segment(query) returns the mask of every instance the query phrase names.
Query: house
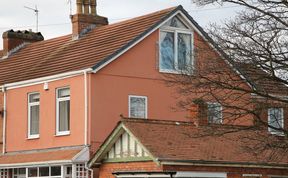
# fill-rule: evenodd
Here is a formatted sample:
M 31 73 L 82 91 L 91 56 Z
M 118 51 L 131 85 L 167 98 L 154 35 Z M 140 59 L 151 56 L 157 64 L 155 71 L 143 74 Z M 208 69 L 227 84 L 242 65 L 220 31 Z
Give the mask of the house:
M 0 172 L 2 177 L 52 177 L 79 178 L 97 174 L 97 170 L 89 169 L 87 163 L 119 121 L 119 115 L 135 118 L 151 118 L 182 123 L 192 121 L 190 111 L 184 110 L 175 112 L 172 108 L 177 103 L 178 93 L 172 88 L 167 87 L 162 77 L 167 74 L 176 75 L 186 65 L 194 67 L 202 61 L 194 57 L 194 47 L 201 46 L 213 55 L 219 55 L 207 34 L 203 30 L 189 15 L 181 6 L 167 9 L 114 24 L 108 24 L 108 19 L 96 14 L 96 1 L 77 0 L 77 14 L 71 16 L 73 30 L 71 34 L 53 39 L 45 40 L 41 33 L 36 33 L 29 31 L 19 31 L 9 30 L 3 34 L 4 49 L 0 53 L 0 100 L 1 112 L 3 120 L 2 151 L 0 158 Z M 230 67 L 225 61 L 221 60 L 224 66 Z M 245 125 L 251 124 L 248 120 Z
M 237 132 L 231 132 L 225 135 L 225 139 L 223 136 L 206 134 L 207 130 L 218 126 L 210 126 L 198 127 L 190 122 L 185 122 L 156 120 L 123 118 L 118 124 L 93 157 L 89 163 L 90 167 L 99 168 L 99 178 L 124 177 L 183 177 L 191 177 L 236 178 L 245 177 L 249 178 L 272 177 L 288 177 L 287 163 L 288 157 L 287 152 L 283 152 L 276 149 L 271 148 L 259 153 L 248 150 L 254 148 L 256 140 L 249 140 L 249 142 L 243 142 L 242 138 L 248 135 L 259 136 L 253 131 L 244 130 Z M 220 126 L 224 130 L 231 131 L 231 127 L 227 126 Z

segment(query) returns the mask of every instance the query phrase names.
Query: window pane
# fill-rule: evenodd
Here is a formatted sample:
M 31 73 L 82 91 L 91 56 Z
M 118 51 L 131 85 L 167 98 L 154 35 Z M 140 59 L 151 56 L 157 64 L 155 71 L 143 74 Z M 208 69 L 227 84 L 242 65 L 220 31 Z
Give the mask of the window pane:
M 161 32 L 160 35 L 160 57 L 161 55 L 160 64 L 160 68 L 163 69 L 174 70 L 174 52 L 174 33 L 170 32 Z
M 39 176 L 41 177 L 45 176 L 49 176 L 49 167 L 39 167 Z
M 29 103 L 38 102 L 40 101 L 40 94 L 38 93 L 34 93 L 36 94 L 30 94 L 29 97 Z
M 69 131 L 70 129 L 70 100 L 66 100 L 68 101 L 60 101 L 59 104 L 59 131 Z
M 187 29 L 186 25 L 177 17 L 176 16 L 174 17 L 165 24 L 164 26 L 176 27 L 177 28 Z
M 208 103 L 208 122 L 211 123 L 221 124 L 222 122 L 222 108 L 220 104 L 218 103 Z
M 18 170 L 18 174 L 21 175 L 25 175 L 26 173 L 26 168 L 19 168 Z
M 39 133 L 39 105 L 34 105 L 36 106 L 30 106 L 30 135 L 40 134 Z
M 178 33 L 178 67 L 179 70 L 189 69 L 191 64 L 191 35 L 189 34 Z
M 60 176 L 61 174 L 61 167 L 59 166 L 53 166 L 55 167 L 51 167 L 51 176 Z
M 283 109 L 281 108 L 271 108 L 268 110 L 269 120 L 269 125 L 276 128 L 283 128 Z M 273 132 L 280 132 L 276 129 L 270 128 L 270 131 Z
M 38 176 L 37 173 L 38 169 L 36 168 L 28 168 L 28 177 L 37 177 Z
M 145 98 L 135 97 L 130 97 L 130 117 L 137 118 L 146 118 L 146 100 Z
M 64 89 L 59 89 L 58 92 L 58 98 L 69 97 L 70 95 L 70 89 L 68 88 L 62 88 Z

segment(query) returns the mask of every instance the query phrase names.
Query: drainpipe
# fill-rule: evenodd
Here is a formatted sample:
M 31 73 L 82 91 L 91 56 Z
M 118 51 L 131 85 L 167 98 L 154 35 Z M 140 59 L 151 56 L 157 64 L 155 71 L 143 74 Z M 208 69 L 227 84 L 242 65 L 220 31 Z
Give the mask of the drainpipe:
M 88 90 L 87 83 L 88 83 L 87 80 L 87 72 L 88 71 L 84 70 L 84 116 L 85 122 L 84 120 L 85 129 L 84 138 L 85 140 L 84 141 L 86 147 L 88 143 L 87 139 L 88 137 L 88 93 L 87 88 Z
M 6 102 L 7 96 L 5 95 L 7 95 L 5 86 L 2 86 L 2 92 L 4 93 L 3 110 L 3 140 L 2 138 L 3 144 L 2 153 L 4 154 L 6 151 L 6 117 L 7 103 L 6 104 L 7 100 Z

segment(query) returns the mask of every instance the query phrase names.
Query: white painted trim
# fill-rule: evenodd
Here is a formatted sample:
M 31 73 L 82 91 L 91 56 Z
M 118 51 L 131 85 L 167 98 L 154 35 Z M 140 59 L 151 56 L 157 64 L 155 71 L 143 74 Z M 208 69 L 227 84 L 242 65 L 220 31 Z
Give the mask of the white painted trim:
M 145 99 L 145 117 L 142 119 L 147 119 L 148 117 L 148 98 L 147 96 L 133 95 L 128 95 L 128 114 L 129 118 L 131 117 L 131 113 L 130 110 L 131 104 L 130 99 L 133 98 L 138 98 Z
M 56 136 L 60 136 L 69 135 L 70 133 L 70 128 L 69 129 L 68 131 L 59 131 L 59 102 L 64 101 L 71 101 L 70 99 L 70 95 L 69 97 L 57 98 L 59 97 L 58 95 L 58 91 L 62 89 L 69 89 L 69 92 L 71 92 L 70 87 L 68 86 L 64 87 L 58 88 L 56 90 Z M 71 127 L 71 122 L 70 118 L 71 116 L 69 113 L 70 126 L 68 126 Z M 71 112 L 71 107 L 70 110 L 69 112 Z M 71 106 L 71 103 L 70 104 Z
M 8 164 L 0 164 L 0 168 L 16 168 L 25 167 L 23 166 L 28 167 L 45 166 L 50 165 L 55 166 L 53 165 L 58 166 L 64 164 L 70 164 L 74 163 L 70 160 L 56 160 L 54 161 L 35 162 L 24 163 Z
M 40 111 L 39 113 L 39 117 L 38 115 L 39 123 L 38 127 L 39 133 L 37 134 L 30 134 L 31 116 L 31 107 L 34 106 L 39 106 L 39 112 L 40 110 L 40 101 L 39 102 L 34 102 L 30 103 L 30 96 L 36 94 L 38 94 L 39 96 L 39 101 L 40 99 L 40 94 L 39 92 L 31 92 L 33 93 L 28 93 L 27 101 L 28 109 L 27 108 L 28 112 L 28 123 L 27 138 L 30 139 L 34 139 L 39 138 L 40 134 Z
M 262 174 L 242 174 L 242 177 L 262 177 Z
M 187 21 L 186 23 L 184 19 L 183 21 L 182 15 L 178 15 L 178 19 L 188 27 L 188 29 L 179 28 L 175 27 L 161 26 L 159 29 L 159 52 L 158 50 L 159 56 L 159 63 L 158 61 L 159 67 L 159 72 L 164 73 L 179 74 L 183 74 L 183 72 L 179 69 L 178 60 L 178 34 L 185 34 L 190 35 L 190 42 L 191 48 L 190 61 L 188 61 L 192 66 L 194 69 L 194 30 L 192 26 L 192 24 L 187 25 Z M 161 61 L 162 57 L 161 56 L 161 46 L 160 42 L 161 32 L 173 33 L 174 37 L 174 65 L 175 69 L 162 69 L 161 66 Z M 173 16 L 171 16 L 166 22 L 170 20 L 177 15 Z M 191 72 L 193 73 L 193 69 Z
M 8 90 L 13 89 L 30 86 L 39 84 L 43 84 L 47 82 L 49 83 L 50 82 L 60 80 L 67 78 L 74 77 L 79 75 L 83 75 L 84 70 L 87 73 L 92 71 L 91 67 L 90 69 L 89 67 L 88 69 L 76 71 L 68 72 L 55 75 L 51 75 L 51 76 L 44 77 L 18 82 L 6 84 L 5 84 L 1 87 L 5 87 Z
M 175 176 L 176 177 L 202 177 L 209 178 L 207 177 L 216 178 L 225 178 L 227 177 L 227 173 L 211 172 L 177 172 Z

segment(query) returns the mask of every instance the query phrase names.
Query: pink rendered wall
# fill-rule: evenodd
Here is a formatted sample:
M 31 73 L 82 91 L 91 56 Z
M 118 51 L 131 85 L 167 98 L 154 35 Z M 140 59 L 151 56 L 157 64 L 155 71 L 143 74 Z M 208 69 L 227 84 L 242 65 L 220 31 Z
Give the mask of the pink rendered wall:
M 172 88 L 168 88 L 163 81 L 163 77 L 158 68 L 158 51 L 157 44 L 159 32 L 157 30 L 140 43 L 125 53 L 116 60 L 108 65 L 97 73 L 91 77 L 91 103 L 90 105 L 92 124 L 91 136 L 92 144 L 97 145 L 105 139 L 120 119 L 120 114 L 122 114 L 126 117 L 128 117 L 128 95 L 133 95 L 148 96 L 148 118 L 154 119 L 173 120 L 188 121 L 188 112 L 174 111 L 172 107 L 175 107 L 177 102 L 176 99 L 177 93 Z
M 49 90 L 45 91 L 43 88 L 43 84 L 20 88 L 8 90 L 7 93 L 7 136 L 6 134 L 7 142 L 7 152 L 24 150 L 39 149 L 67 146 L 80 145 L 84 145 L 84 81 L 83 76 L 79 76 L 51 82 L 49 82 Z M 56 136 L 56 88 L 64 87 L 69 85 L 71 94 L 70 99 L 70 135 L 64 136 Z M 28 115 L 27 97 L 30 92 L 40 92 L 40 138 L 31 140 L 27 139 Z

